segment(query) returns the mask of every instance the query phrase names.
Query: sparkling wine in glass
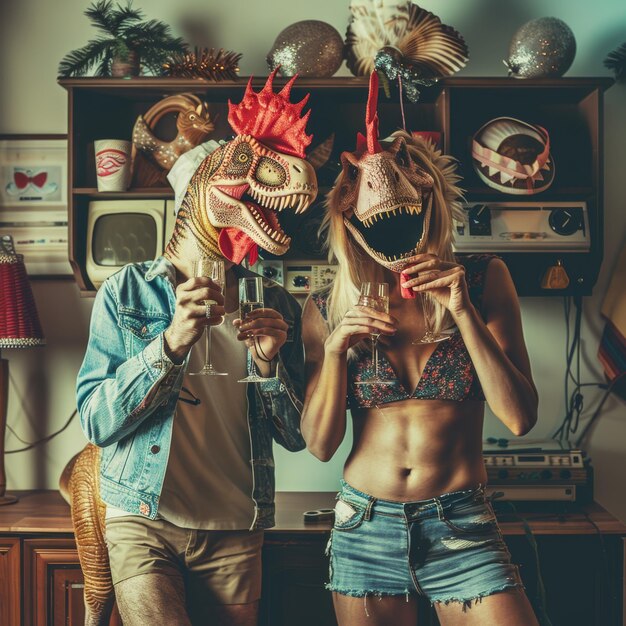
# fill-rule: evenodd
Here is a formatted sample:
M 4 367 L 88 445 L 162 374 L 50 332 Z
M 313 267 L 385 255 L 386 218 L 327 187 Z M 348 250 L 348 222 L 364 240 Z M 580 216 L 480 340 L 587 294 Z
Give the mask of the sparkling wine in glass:
M 194 276 L 211 278 L 223 291 L 225 283 L 225 268 L 222 260 L 202 256 L 195 261 L 193 266 Z M 197 372 L 191 372 L 190 375 L 227 375 L 227 373 L 218 371 L 213 367 L 211 359 L 211 332 L 212 326 L 208 325 L 205 329 L 205 363 L 201 370 Z M 213 300 L 207 300 L 202 302 L 206 307 L 206 314 L 207 318 L 211 317 L 211 307 L 218 303 Z
M 263 283 L 261 277 L 244 277 L 239 279 L 239 310 L 241 322 L 245 322 L 246 318 L 252 311 L 264 308 Z M 239 381 L 243 383 L 252 382 L 254 383 L 264 381 L 263 377 L 257 375 L 254 370 L 250 357 L 247 361 L 247 376 Z M 253 335 L 253 341 L 258 352 L 259 350 L 259 338 Z
M 413 340 L 411 345 L 429 344 L 436 343 L 447 340 L 452 336 L 453 332 L 449 330 L 445 330 L 438 332 L 434 332 L 432 321 L 434 319 L 435 309 L 434 300 L 430 297 L 425 296 L 423 292 L 418 292 L 417 295 L 421 302 L 424 324 L 424 334 L 420 337 Z
M 388 283 L 364 282 L 361 286 L 360 296 L 357 305 L 358 306 L 368 307 L 380 312 L 389 313 L 389 290 Z M 378 341 L 381 333 L 371 333 L 372 353 L 372 362 L 374 365 L 374 375 L 364 380 L 358 381 L 355 384 L 395 384 L 395 379 L 382 378 L 379 373 L 378 352 Z

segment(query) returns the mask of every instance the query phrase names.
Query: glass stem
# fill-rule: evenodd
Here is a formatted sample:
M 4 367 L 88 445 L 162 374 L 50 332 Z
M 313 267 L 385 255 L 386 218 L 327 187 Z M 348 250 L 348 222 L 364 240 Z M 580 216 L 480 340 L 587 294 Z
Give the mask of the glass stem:
M 205 329 L 206 351 L 205 368 L 211 370 L 213 369 L 211 355 L 211 324 Z
M 377 380 L 379 376 L 378 371 L 378 352 L 377 347 L 378 339 L 378 335 L 372 334 L 372 360 L 374 364 L 374 376 Z
M 422 309 L 424 324 L 424 336 L 429 336 L 430 332 L 430 326 L 429 321 L 425 307 L 425 298 L 424 293 L 420 294 Z

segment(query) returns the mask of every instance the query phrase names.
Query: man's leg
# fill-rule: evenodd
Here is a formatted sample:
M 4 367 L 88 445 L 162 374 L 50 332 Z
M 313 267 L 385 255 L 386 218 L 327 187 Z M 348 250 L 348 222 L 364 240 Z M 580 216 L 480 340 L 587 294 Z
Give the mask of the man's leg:
M 263 531 L 196 531 L 195 540 L 190 542 L 186 555 L 188 578 L 186 582 L 188 608 L 194 626 L 255 626 L 258 619 L 258 611 L 261 587 L 261 551 L 263 543 Z
M 148 624 L 167 624 L 167 626 L 192 626 L 186 611 L 184 582 L 182 575 L 176 576 L 160 574 L 141 574 L 115 584 L 115 594 L 118 607 L 124 626 L 144 626 Z
M 106 519 L 106 538 L 112 577 L 117 602 L 124 626 L 152 624 L 164 624 L 176 626 L 191 626 L 186 609 L 186 600 L 183 555 L 192 532 L 177 527 L 163 520 L 148 520 L 135 515 Z

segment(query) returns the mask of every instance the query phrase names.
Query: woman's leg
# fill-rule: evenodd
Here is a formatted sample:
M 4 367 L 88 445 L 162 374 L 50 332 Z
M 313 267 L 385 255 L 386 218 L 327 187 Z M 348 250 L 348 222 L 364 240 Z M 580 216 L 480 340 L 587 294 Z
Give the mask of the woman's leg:
M 414 626 L 417 622 L 417 603 L 414 597 L 398 596 L 382 596 L 368 595 L 364 597 L 354 597 L 333 593 L 333 602 L 337 619 L 339 626 L 401 626 Z
M 435 607 L 441 626 L 500 626 L 504 624 L 508 626 L 539 626 L 531 606 L 523 589 L 516 588 L 497 593 L 484 597 L 477 601 L 471 603 L 471 607 L 463 609 L 463 604 L 456 602 L 451 602 L 447 605 L 443 603 L 436 603 Z

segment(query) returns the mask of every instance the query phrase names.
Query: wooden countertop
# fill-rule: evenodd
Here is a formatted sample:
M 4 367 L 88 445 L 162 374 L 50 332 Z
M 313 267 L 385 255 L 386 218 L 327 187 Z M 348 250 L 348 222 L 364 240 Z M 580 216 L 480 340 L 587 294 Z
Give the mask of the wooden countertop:
M 20 498 L 16 504 L 0 507 L 0 533 L 7 534 L 67 534 L 73 532 L 69 507 L 55 489 L 10 492 Z M 626 535 L 626 526 L 598 504 L 593 503 L 575 511 L 561 514 L 537 511 L 527 511 L 516 514 L 526 519 L 533 533 L 545 535 L 555 534 L 559 535 L 594 534 L 599 531 L 605 534 Z M 308 510 L 334 507 L 335 492 L 279 492 L 276 496 L 276 526 L 266 532 L 271 534 L 284 533 L 302 533 L 315 534 L 328 532 L 330 524 L 326 522 L 304 524 L 303 512 Z M 517 516 L 507 513 L 499 513 L 498 518 L 504 535 L 524 535 L 524 527 Z

